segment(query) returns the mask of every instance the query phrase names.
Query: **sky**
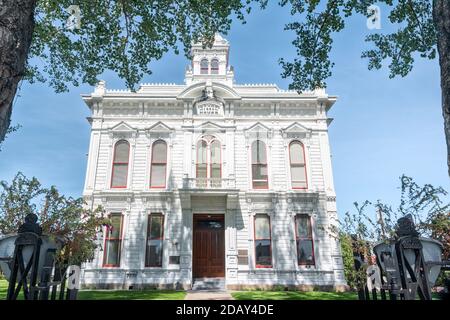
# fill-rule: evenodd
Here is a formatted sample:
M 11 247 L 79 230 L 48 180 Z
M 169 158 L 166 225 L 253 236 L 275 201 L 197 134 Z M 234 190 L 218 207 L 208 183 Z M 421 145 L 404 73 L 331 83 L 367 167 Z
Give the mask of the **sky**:
M 405 78 L 389 79 L 387 68 L 377 71 L 368 71 L 367 61 L 360 58 L 362 50 L 369 48 L 364 41 L 364 36 L 374 31 L 367 29 L 365 17 L 350 18 L 346 30 L 336 35 L 331 57 L 335 64 L 332 77 L 328 81 L 327 93 L 338 96 L 338 100 L 329 113 L 334 120 L 329 129 L 338 212 L 341 217 L 347 211 L 354 212 L 353 202 L 374 201 L 378 199 L 396 206 L 399 200 L 400 175 L 405 174 L 412 177 L 420 184 L 430 183 L 450 191 L 449 177 L 447 173 L 438 61 L 417 59 L 413 71 Z M 71 87 L 68 93 L 56 94 L 44 84 L 31 84 L 23 83 L 14 105 L 12 123 L 21 125 L 20 129 L 9 136 L 1 146 L 0 157 L 0 180 L 10 181 L 19 170 L 29 177 L 36 176 L 44 186 L 55 185 L 62 193 L 75 197 L 81 196 L 85 178 L 90 132 L 90 127 L 86 119 L 90 112 L 81 99 L 80 94 L 93 92 L 93 88 L 86 85 Z M 248 17 L 245 25 L 236 22 L 226 37 L 231 44 L 230 63 L 234 66 L 236 83 L 275 83 L 286 90 L 291 80 L 282 78 L 278 60 L 282 57 L 289 59 L 295 57 L 295 50 L 291 43 L 295 35 L 289 31 L 284 31 L 284 24 L 294 20 L 286 9 L 277 7 L 273 1 L 265 11 L 256 10 Z M 150 64 L 153 74 L 143 77 L 142 82 L 168 82 L 183 83 L 185 66 L 190 63 L 184 56 L 168 53 L 160 60 Z M 120 89 L 125 88 L 124 82 L 111 72 L 101 76 L 107 83 L 108 88 Z M 381 32 L 389 30 L 386 13 L 381 10 Z

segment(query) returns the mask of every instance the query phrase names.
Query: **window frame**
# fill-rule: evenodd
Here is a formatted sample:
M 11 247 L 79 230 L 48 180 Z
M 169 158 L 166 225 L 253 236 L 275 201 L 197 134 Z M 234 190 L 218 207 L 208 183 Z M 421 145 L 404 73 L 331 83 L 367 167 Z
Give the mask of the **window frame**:
M 122 139 L 117 141 L 114 145 L 114 149 L 112 161 L 111 175 L 111 179 L 110 188 L 113 189 L 117 189 L 115 188 L 122 189 L 126 189 L 128 185 L 128 175 L 129 173 L 130 161 L 131 145 L 129 141 L 125 139 Z M 125 165 L 125 163 L 127 168 L 127 172 L 125 180 L 125 185 L 123 186 L 114 186 L 113 187 L 115 166 L 118 165 Z M 128 149 L 127 162 L 116 162 L 115 160 L 117 148 L 117 145 L 122 142 L 126 142 L 128 147 Z
M 212 150 L 211 145 L 215 142 L 219 142 L 219 156 L 220 176 L 218 179 L 222 179 L 223 170 L 222 165 L 222 143 L 215 135 L 209 135 L 213 138 L 208 141 L 205 136 L 201 136 L 196 145 L 196 160 L 195 164 L 196 176 L 195 174 L 196 179 L 215 179 L 211 175 L 213 167 L 212 158 Z M 206 162 L 201 165 L 206 165 L 206 177 L 198 177 L 199 159 L 199 147 L 203 142 L 207 145 L 205 146 L 206 150 Z M 213 163 L 216 164 L 218 163 Z
M 200 61 L 200 74 L 203 75 L 207 75 L 211 72 L 209 72 L 210 67 L 210 63 L 208 59 L 206 58 L 202 58 Z M 206 65 L 207 65 L 205 69 L 202 65 L 202 61 L 203 62 L 206 61 Z M 207 72 L 204 72 L 205 71 Z
M 213 58 L 210 63 L 210 74 L 217 75 L 219 74 L 219 67 L 220 69 L 219 60 L 217 58 Z M 217 62 L 217 68 L 213 67 L 213 62 Z
M 254 241 L 254 260 L 255 268 L 260 269 L 268 269 L 273 268 L 273 264 L 272 245 L 272 236 L 271 223 L 271 219 L 270 215 L 266 214 L 255 214 L 253 218 L 253 233 L 254 233 L 253 237 Z M 256 246 L 256 241 L 258 240 L 269 240 L 270 263 L 270 265 L 262 265 L 257 263 Z M 259 216 L 264 216 L 268 218 L 269 222 L 269 234 L 270 238 L 268 239 L 264 238 L 258 239 L 260 238 L 256 238 L 256 218 Z
M 297 140 L 292 140 L 289 144 L 288 148 L 289 154 L 288 153 L 289 159 L 289 165 L 290 175 L 291 185 L 292 189 L 299 190 L 304 190 L 308 189 L 308 180 L 307 165 L 305 147 L 303 143 L 301 141 Z M 294 167 L 303 167 L 303 168 L 305 175 L 305 187 L 294 187 L 293 185 L 292 168 Z M 291 146 L 294 144 L 298 144 L 301 146 L 303 154 L 303 161 L 304 159 L 303 165 L 294 164 L 293 166 L 291 159 Z
M 300 266 L 315 266 L 316 262 L 315 254 L 314 241 L 312 222 L 312 218 L 309 214 L 300 213 L 295 215 L 295 225 L 294 223 L 295 230 L 296 252 L 297 265 Z M 300 263 L 299 260 L 299 242 L 302 241 L 311 241 L 312 255 L 312 263 Z M 310 237 L 304 237 L 300 238 L 298 234 L 298 218 L 300 217 L 305 217 L 308 219 L 309 223 L 309 231 Z
M 105 227 L 104 248 L 103 258 L 102 265 L 103 268 L 119 268 L 121 263 L 121 256 L 123 236 L 124 227 L 124 216 L 122 212 L 112 212 L 109 214 L 109 218 L 110 218 L 114 215 L 120 216 L 120 229 L 119 233 L 120 237 L 118 238 L 111 238 L 108 236 L 110 232 L 109 233 L 110 228 L 107 226 Z M 117 241 L 119 242 L 118 249 L 118 263 L 116 264 L 108 264 L 106 263 L 107 251 L 108 246 L 107 245 L 107 241 Z
M 267 144 L 262 140 L 257 139 L 252 142 L 250 150 L 251 164 L 251 168 L 252 180 L 251 178 L 252 184 L 252 189 L 268 190 L 269 188 L 269 178 L 268 163 L 268 159 Z M 258 141 L 264 145 L 265 159 L 265 163 L 254 163 L 253 154 L 253 148 L 258 142 Z M 264 167 L 266 168 L 267 176 L 268 177 L 264 180 L 255 180 L 254 178 L 254 174 L 253 169 L 255 166 Z M 255 181 L 260 182 L 265 182 L 265 186 L 255 186 Z
M 145 247 L 144 268 L 161 268 L 163 267 L 164 251 L 164 242 L 165 215 L 161 212 L 152 212 L 147 215 L 147 231 Z M 148 241 L 150 240 L 160 240 L 161 242 L 161 264 L 160 266 L 156 265 L 151 265 L 147 264 L 148 258 L 147 260 L 148 248 Z M 155 238 L 151 238 L 151 230 L 152 216 L 160 216 L 162 220 L 161 229 L 161 233 L 160 237 Z
M 152 189 L 165 189 L 167 186 L 167 176 L 168 156 L 168 145 L 166 141 L 162 139 L 157 139 L 159 140 L 154 141 L 152 145 L 151 151 L 151 155 L 150 172 L 149 187 Z M 162 186 L 153 186 L 152 183 L 152 177 L 153 169 L 154 165 L 159 166 L 165 165 L 163 166 L 165 167 L 164 174 L 164 185 Z M 160 142 L 164 142 L 166 150 L 165 155 L 165 162 L 154 162 L 154 150 L 155 144 Z

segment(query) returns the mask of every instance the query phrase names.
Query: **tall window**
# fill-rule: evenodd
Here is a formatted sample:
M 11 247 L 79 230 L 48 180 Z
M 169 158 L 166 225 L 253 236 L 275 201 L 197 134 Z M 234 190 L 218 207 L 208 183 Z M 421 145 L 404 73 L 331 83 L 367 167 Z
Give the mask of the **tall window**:
M 163 230 L 164 228 L 164 216 L 159 213 L 151 214 L 149 216 L 147 230 L 147 237 L 146 254 L 145 267 L 162 267 L 163 249 L 163 240 L 164 234 Z
M 209 178 L 210 181 L 210 186 L 214 187 L 221 183 L 221 146 L 220 141 L 213 136 L 206 135 L 201 138 L 197 144 L 197 154 L 196 175 L 199 186 L 205 186 Z
M 255 216 L 254 220 L 255 236 L 255 263 L 257 268 L 268 268 L 272 267 L 271 241 L 270 218 L 268 215 L 259 214 Z
M 221 177 L 221 149 L 220 151 L 221 146 L 220 142 L 217 140 L 213 140 L 210 144 L 210 177 L 214 179 L 220 179 Z
M 296 237 L 297 253 L 298 265 L 315 265 L 314 252 L 314 248 L 313 244 L 312 231 L 311 220 L 310 216 L 302 214 L 304 215 L 296 215 Z
M 113 188 L 126 188 L 127 186 L 128 169 L 129 163 L 129 155 L 130 147 L 129 143 L 125 140 L 119 140 L 115 145 L 114 151 L 112 171 L 111 186 Z
M 167 158 L 167 143 L 161 140 L 157 140 L 159 141 L 154 142 L 152 148 L 151 168 L 150 179 L 150 188 L 166 188 L 166 180 Z
M 307 189 L 307 181 L 306 168 L 304 148 L 303 144 L 298 141 L 294 141 L 290 143 L 289 147 L 291 179 L 292 187 L 294 189 Z
M 200 63 L 200 73 L 203 74 L 208 74 L 209 70 L 209 63 L 207 59 L 202 59 Z
M 252 143 L 252 183 L 254 189 L 268 189 L 268 173 L 266 152 L 266 148 L 265 143 L 259 140 L 257 140 Z
M 211 74 L 218 74 L 219 72 L 219 61 L 217 59 L 213 59 L 211 62 Z
M 111 221 L 111 225 L 106 227 L 106 233 L 104 251 L 104 256 L 103 267 L 120 267 L 120 254 L 122 239 L 122 231 L 123 217 L 121 213 L 112 213 L 110 217 Z

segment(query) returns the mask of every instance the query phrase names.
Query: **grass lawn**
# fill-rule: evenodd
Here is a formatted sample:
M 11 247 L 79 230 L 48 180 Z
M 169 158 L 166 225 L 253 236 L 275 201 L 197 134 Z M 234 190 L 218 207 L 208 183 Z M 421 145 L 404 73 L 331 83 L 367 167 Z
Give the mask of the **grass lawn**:
M 187 292 L 181 291 L 157 290 L 137 290 L 133 291 L 123 290 L 83 290 L 78 293 L 78 300 L 183 300 Z M 6 299 L 8 284 L 7 280 L 0 280 L 0 300 Z
M 328 292 L 312 291 L 308 292 L 288 291 L 238 291 L 230 293 L 234 299 L 239 300 L 358 300 L 358 296 L 356 292 L 344 292 L 340 293 L 334 292 Z
M 78 293 L 78 300 L 183 300 L 187 292 L 183 291 L 153 290 L 152 290 L 83 290 Z

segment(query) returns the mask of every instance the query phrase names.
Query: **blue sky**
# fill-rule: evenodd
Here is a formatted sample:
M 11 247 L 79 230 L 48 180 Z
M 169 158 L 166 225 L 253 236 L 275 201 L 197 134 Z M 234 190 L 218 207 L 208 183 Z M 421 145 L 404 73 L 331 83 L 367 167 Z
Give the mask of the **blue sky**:
M 364 36 L 370 32 L 363 16 L 350 19 L 347 30 L 336 36 L 332 57 L 335 64 L 333 75 L 328 82 L 327 93 L 340 96 L 330 113 L 334 120 L 329 130 L 332 153 L 334 177 L 339 215 L 352 210 L 354 201 L 374 200 L 381 199 L 388 203 L 397 204 L 399 197 L 399 178 L 403 173 L 412 177 L 420 184 L 429 183 L 442 186 L 450 191 L 449 179 L 447 174 L 438 62 L 417 59 L 413 72 L 405 78 L 389 79 L 387 70 L 367 71 L 367 62 L 359 57 L 366 46 Z M 89 141 L 88 109 L 80 98 L 80 93 L 91 93 L 93 88 L 85 85 L 72 89 L 69 93 L 56 94 L 45 85 L 24 83 L 14 106 L 13 124 L 21 124 L 22 128 L 5 140 L 0 153 L 0 179 L 10 181 L 17 171 L 22 171 L 28 176 L 35 176 L 46 186 L 55 185 L 66 195 L 80 196 L 83 189 Z M 291 58 L 296 53 L 291 43 L 295 34 L 283 30 L 285 23 L 293 19 L 285 8 L 281 9 L 272 4 L 266 11 L 255 10 L 248 18 L 246 24 L 235 23 L 227 38 L 231 43 L 230 63 L 235 67 L 236 83 L 276 83 L 282 88 L 287 88 L 290 80 L 280 78 L 281 69 L 277 62 L 280 57 Z M 185 67 L 188 63 L 187 58 L 169 53 L 162 60 L 152 63 L 153 74 L 144 78 L 141 82 L 170 82 L 183 83 Z M 108 88 L 125 88 L 125 83 L 112 73 L 107 73 L 101 77 L 106 80 Z M 386 15 L 382 13 L 382 29 L 387 27 Z

